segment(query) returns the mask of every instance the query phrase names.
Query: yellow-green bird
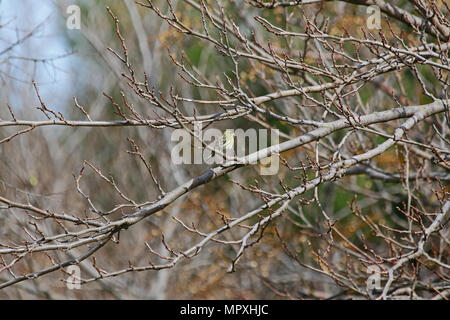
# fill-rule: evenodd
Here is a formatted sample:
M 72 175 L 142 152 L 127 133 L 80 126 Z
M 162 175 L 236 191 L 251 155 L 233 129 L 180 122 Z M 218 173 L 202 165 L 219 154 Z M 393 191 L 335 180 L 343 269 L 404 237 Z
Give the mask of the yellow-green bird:
M 221 138 L 217 140 L 212 144 L 209 146 L 213 149 L 222 152 L 222 153 L 234 147 L 234 138 L 235 134 L 233 129 L 226 129 L 224 133 Z M 214 156 L 215 155 L 214 151 L 208 158 L 208 159 Z

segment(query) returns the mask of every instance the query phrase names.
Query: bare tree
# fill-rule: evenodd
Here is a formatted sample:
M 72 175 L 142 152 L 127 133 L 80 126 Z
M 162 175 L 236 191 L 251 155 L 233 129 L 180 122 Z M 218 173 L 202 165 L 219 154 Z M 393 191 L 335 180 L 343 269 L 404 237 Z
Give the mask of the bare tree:
M 58 294 L 53 284 L 58 278 L 64 291 L 66 284 L 80 283 L 82 289 L 100 286 L 103 293 L 117 298 L 136 297 L 284 298 L 448 299 L 450 294 L 449 273 L 449 112 L 449 7 L 445 1 L 417 0 L 399 4 L 379 0 L 343 1 L 193 1 L 149 1 L 124 1 L 119 8 L 107 8 L 112 28 L 101 31 L 82 26 L 83 37 L 98 51 L 113 80 L 106 81 L 97 102 L 75 97 L 71 117 L 47 105 L 35 81 L 32 86 L 42 119 L 20 119 L 8 105 L 9 120 L 2 116 L 1 157 L 9 158 L 0 165 L 2 185 L 0 195 L 0 289 L 11 297 L 21 291 L 44 296 Z M 279 131 L 281 142 L 226 160 L 220 164 L 176 165 L 171 157 L 171 133 L 181 129 L 192 137 L 193 148 L 212 152 L 211 144 L 195 129 L 199 124 L 206 128 L 253 128 Z M 35 141 L 39 151 L 25 157 L 41 163 L 40 194 L 63 192 L 60 199 L 36 195 L 36 183 L 24 184 L 13 172 L 23 170 L 21 149 Z M 39 134 L 40 127 L 64 128 L 65 136 L 42 139 Z M 105 53 L 99 32 L 113 32 L 116 38 Z M 282 164 L 274 175 L 262 175 L 269 158 Z M 181 48 L 202 48 L 201 63 Z M 74 279 L 66 269 L 73 265 L 82 267 L 80 278 Z M 152 38 L 146 20 L 158 28 L 158 40 Z M 143 272 L 157 281 L 145 282 Z M 80 295 L 90 295 L 89 291 L 80 290 Z M 122 24 L 122 14 L 130 18 Z M 161 78 L 168 77 L 168 86 Z

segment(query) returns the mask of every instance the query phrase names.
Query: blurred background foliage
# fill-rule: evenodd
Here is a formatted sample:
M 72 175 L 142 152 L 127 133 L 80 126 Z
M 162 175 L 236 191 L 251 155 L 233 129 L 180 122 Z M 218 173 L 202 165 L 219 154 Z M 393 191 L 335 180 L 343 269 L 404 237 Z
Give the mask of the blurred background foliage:
M 0 118 L 9 118 L 5 105 L 10 103 L 18 118 L 43 118 L 35 109 L 38 102 L 30 85 L 18 84 L 11 76 L 27 81 L 34 79 L 42 90 L 42 98 L 69 119 L 84 119 L 83 115 L 74 105 L 72 97 L 76 97 L 93 119 L 117 119 L 115 109 L 103 93 L 108 95 L 123 108 L 122 92 L 138 111 L 151 118 L 155 117 L 155 108 L 136 97 L 121 75 L 126 69 L 107 47 L 120 51 L 120 42 L 114 32 L 114 23 L 104 7 L 109 6 L 118 17 L 132 65 L 141 79 L 146 71 L 151 84 L 166 95 L 172 87 L 177 94 L 198 99 L 221 99 L 213 91 L 201 90 L 185 84 L 168 56 L 168 49 L 178 60 L 183 56 L 211 82 L 226 82 L 223 72 L 234 78 L 232 60 L 218 53 L 213 46 L 177 32 L 156 16 L 153 12 L 130 1 L 80 0 L 76 1 L 49 1 L 53 12 L 43 26 L 62 37 L 63 51 L 71 53 L 63 65 L 56 68 L 55 73 L 64 73 L 68 80 L 56 90 L 46 90 L 48 75 L 23 73 L 24 69 L 36 68 L 37 61 L 21 61 L 22 71 L 13 70 L 5 63 L 1 63 Z M 325 298 L 339 291 L 339 287 L 325 275 L 329 272 L 318 257 L 327 248 L 315 231 L 295 225 L 305 223 L 302 219 L 287 212 L 285 218 L 293 223 L 277 223 L 277 231 L 272 225 L 266 228 L 264 238 L 245 253 L 234 273 L 226 273 L 230 261 L 236 253 L 232 248 L 210 245 L 196 258 L 182 263 L 173 269 L 127 274 L 110 280 L 114 290 L 99 282 L 88 284 L 81 290 L 68 291 L 58 280 L 63 274 L 49 275 L 41 290 L 53 298 L 182 298 L 205 299 L 271 299 L 279 297 L 276 291 L 301 297 L 313 294 Z M 26 198 L 35 205 L 55 210 L 66 210 L 82 216 L 87 209 L 86 201 L 76 191 L 72 173 L 77 174 L 85 160 L 113 177 L 127 195 L 139 202 L 146 202 L 159 194 L 139 159 L 127 153 L 132 148 L 127 138 L 133 139 L 140 147 L 144 157 L 150 161 L 165 190 L 169 190 L 204 171 L 208 165 L 188 165 L 176 166 L 170 161 L 171 131 L 146 128 L 53 128 L 36 129 L 28 135 L 17 138 L 14 144 L 1 145 L 0 169 L 3 192 Z M 234 172 L 199 188 L 122 236 L 118 245 L 109 244 L 97 257 L 107 271 L 126 267 L 130 261 L 135 265 L 146 264 L 149 257 L 144 242 L 162 251 L 161 239 L 162 233 L 175 249 L 184 249 L 198 241 L 171 218 L 175 216 L 201 230 L 210 230 L 221 225 L 220 214 L 231 217 L 237 217 L 258 205 L 260 201 L 235 185 L 224 182 L 234 179 L 246 185 L 258 182 L 278 191 L 280 178 L 285 186 L 296 186 L 301 178 L 282 168 L 276 177 L 261 177 L 255 167 L 249 170 Z M 285 52 L 291 56 L 304 49 L 304 42 L 276 36 L 265 31 L 252 17 L 258 15 L 272 23 L 296 32 L 303 32 L 305 25 L 301 12 L 322 25 L 327 25 L 330 34 L 362 37 L 366 19 L 365 7 L 338 2 L 327 2 L 320 6 L 280 8 L 265 10 L 249 6 L 246 1 L 222 1 L 226 12 L 247 36 L 253 31 L 259 43 L 270 43 L 277 52 Z M 363 176 L 348 176 L 335 183 L 325 183 L 318 188 L 326 211 L 332 215 L 345 236 L 359 246 L 363 246 L 361 235 L 369 242 L 376 243 L 376 237 L 349 208 L 352 201 L 359 200 L 364 214 L 368 219 L 394 227 L 406 223 L 406 218 L 397 210 L 404 207 L 405 192 L 399 184 L 375 181 Z M 407 70 L 398 74 L 395 80 L 391 77 L 368 83 L 360 91 L 361 102 L 373 106 L 395 106 L 394 100 L 379 87 L 384 84 L 402 95 L 399 99 L 407 104 L 421 104 L 429 102 L 415 77 Z M 240 76 L 250 95 L 261 96 L 273 90 L 265 80 L 281 81 L 279 74 L 261 64 L 242 60 L 240 64 Z M 85 192 L 92 195 L 98 208 L 106 211 L 121 200 L 109 185 L 87 169 L 82 184 Z M 375 162 L 383 169 L 395 171 L 402 165 L 403 148 L 395 148 L 377 157 Z M 200 13 L 182 1 L 174 1 L 174 7 L 187 25 L 200 28 L 202 23 Z M 65 27 L 65 7 L 74 3 L 81 7 L 82 30 L 70 30 Z M 304 203 L 300 206 L 304 218 L 321 227 L 321 231 L 326 233 L 327 229 L 316 205 Z M 302 261 L 317 266 L 324 274 L 317 274 L 292 262 L 283 250 L 279 235 Z M 300 129 L 267 116 L 263 120 L 291 138 L 304 132 Z M 263 128 L 260 124 L 247 118 L 213 124 L 218 128 Z M 421 45 L 408 26 L 390 21 L 392 29 L 399 32 L 407 45 Z M 180 108 L 187 114 L 204 114 L 222 111 L 215 106 L 186 103 Z M 299 148 L 282 154 L 288 161 L 314 159 L 312 149 Z M 0 297 L 7 295 L 28 297 L 20 286 L 0 291 Z M 277 100 L 264 105 L 277 111 L 286 108 L 285 101 Z M 442 89 L 429 69 L 427 80 L 437 93 Z M 318 57 L 306 50 L 305 61 L 312 65 L 319 65 Z M 166 1 L 156 0 L 155 4 L 163 13 L 168 10 Z M 40 39 L 40 53 L 45 54 L 46 36 Z M 384 141 L 382 136 L 366 142 L 374 146 Z M 397 1 L 398 6 L 409 8 L 409 1 Z M 389 25 L 383 19 L 382 28 L 389 35 Z M 49 262 L 43 257 L 33 263 L 45 265 Z M 303 194 L 304 199 L 313 199 L 313 191 Z M 374 200 L 369 196 L 380 193 L 384 198 Z M 142 48 L 139 37 L 144 37 L 147 48 Z M 343 131 L 334 134 L 333 138 L 343 137 Z M 432 203 L 437 200 L 432 197 L 422 201 Z M 21 195 L 15 188 L 26 191 L 28 195 Z M 348 245 L 336 236 L 343 247 Z M 293 76 L 294 81 L 301 81 L 301 77 Z M 128 212 L 126 207 L 117 217 Z M 23 269 L 35 267 L 24 264 Z M 311 95 L 320 100 L 320 95 Z

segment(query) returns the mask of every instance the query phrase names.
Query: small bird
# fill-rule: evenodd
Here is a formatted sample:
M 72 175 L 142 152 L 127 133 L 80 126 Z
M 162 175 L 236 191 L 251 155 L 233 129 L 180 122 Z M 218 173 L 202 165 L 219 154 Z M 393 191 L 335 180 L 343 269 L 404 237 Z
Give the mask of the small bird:
M 224 133 L 221 138 L 217 140 L 209 146 L 213 149 L 223 153 L 224 152 L 234 147 L 234 138 L 235 134 L 233 129 L 226 129 Z M 207 158 L 209 159 L 214 156 L 215 156 L 215 152 L 211 152 L 213 153 Z

